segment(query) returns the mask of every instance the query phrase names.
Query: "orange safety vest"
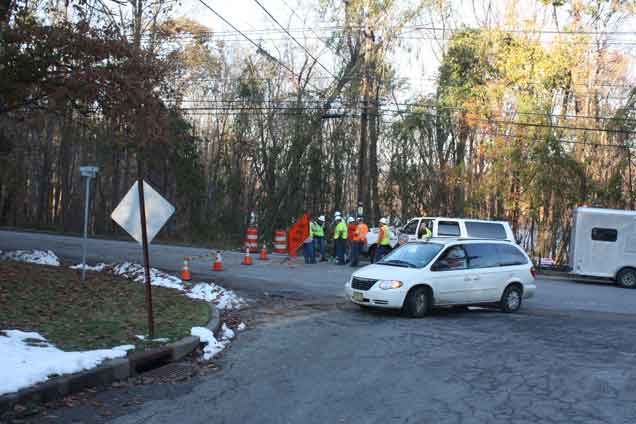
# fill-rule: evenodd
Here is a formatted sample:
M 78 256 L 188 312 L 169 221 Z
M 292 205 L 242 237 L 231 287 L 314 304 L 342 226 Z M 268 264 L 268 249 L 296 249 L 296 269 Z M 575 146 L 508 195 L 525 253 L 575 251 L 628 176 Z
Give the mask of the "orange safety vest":
M 357 227 L 355 223 L 352 223 L 348 224 L 348 239 L 351 241 L 355 240 L 355 232 Z
M 357 225 L 355 233 L 356 237 L 355 238 L 356 241 L 362 241 L 362 242 L 366 241 L 366 237 L 368 232 L 368 227 L 365 223 L 361 223 Z

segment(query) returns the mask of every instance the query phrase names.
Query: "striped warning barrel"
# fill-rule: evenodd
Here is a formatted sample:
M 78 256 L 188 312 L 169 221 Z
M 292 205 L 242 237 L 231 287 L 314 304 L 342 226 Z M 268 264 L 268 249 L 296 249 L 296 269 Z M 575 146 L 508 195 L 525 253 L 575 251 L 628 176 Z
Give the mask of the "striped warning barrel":
M 285 230 L 276 230 L 275 233 L 273 246 L 274 246 L 273 252 L 276 253 L 287 254 L 287 235 Z
M 248 227 L 246 234 L 245 245 L 246 248 L 249 249 L 250 253 L 256 253 L 257 251 L 257 240 L 258 236 L 257 232 L 257 228 L 253 227 Z

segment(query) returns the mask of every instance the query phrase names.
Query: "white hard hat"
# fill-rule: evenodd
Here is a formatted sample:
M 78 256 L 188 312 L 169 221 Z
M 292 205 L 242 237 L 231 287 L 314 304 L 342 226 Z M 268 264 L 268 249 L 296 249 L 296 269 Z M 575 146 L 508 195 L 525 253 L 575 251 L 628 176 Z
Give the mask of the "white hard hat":
M 386 224 L 388 223 L 387 219 L 383 217 L 384 218 L 382 218 L 378 221 L 382 224 Z
M 353 217 L 349 217 L 347 220 L 348 223 L 352 223 L 354 222 L 354 218 Z
M 338 211 L 335 212 L 335 217 L 340 217 L 341 215 L 342 214 Z
M 318 220 L 323 222 L 325 221 L 325 217 L 326 216 L 322 215 L 320 216 L 319 216 Z
M 341 219 L 343 218 L 339 215 L 336 215 L 338 216 L 335 216 L 335 221 L 343 220 Z

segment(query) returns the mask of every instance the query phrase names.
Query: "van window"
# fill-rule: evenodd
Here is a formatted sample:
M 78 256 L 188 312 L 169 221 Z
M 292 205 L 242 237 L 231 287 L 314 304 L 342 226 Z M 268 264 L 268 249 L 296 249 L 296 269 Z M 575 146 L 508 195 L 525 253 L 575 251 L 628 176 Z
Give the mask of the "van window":
M 442 255 L 435 263 L 431 268 L 432 271 L 442 271 L 463 270 L 467 268 L 467 259 L 466 254 L 464 250 L 461 246 L 453 246 L 446 250 Z
M 419 221 L 420 220 L 412 220 L 403 228 L 402 232 L 403 234 L 414 235 L 416 232 Z
M 422 220 L 418 232 L 418 238 L 423 238 L 426 233 L 426 229 L 428 228 L 431 232 L 432 235 L 432 220 Z
M 472 221 L 466 221 L 465 223 L 468 237 L 480 238 L 495 239 L 506 239 L 507 235 L 503 225 L 499 223 L 476 222 Z
M 617 230 L 613 229 L 603 228 L 593 228 L 591 235 L 592 240 L 599 241 L 612 242 L 616 242 L 617 238 Z
M 519 248 L 513 245 L 501 244 L 497 244 L 496 247 L 499 264 L 501 266 L 506 266 L 523 265 L 528 263 L 527 259 L 525 255 L 519 250 Z
M 468 256 L 468 264 L 470 269 L 479 268 L 498 267 L 500 262 L 496 248 L 497 244 L 477 243 L 475 244 L 467 244 L 463 246 Z
M 439 221 L 438 226 L 438 236 L 460 236 L 460 228 L 458 222 L 448 221 Z

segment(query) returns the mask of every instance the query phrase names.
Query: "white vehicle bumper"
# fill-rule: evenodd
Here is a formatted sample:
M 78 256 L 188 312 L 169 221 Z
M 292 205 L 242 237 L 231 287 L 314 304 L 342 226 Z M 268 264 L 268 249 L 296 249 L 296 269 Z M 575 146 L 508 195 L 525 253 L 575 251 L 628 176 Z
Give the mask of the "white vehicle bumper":
M 406 295 L 406 291 L 402 289 L 397 289 L 383 290 L 378 288 L 374 288 L 364 291 L 352 289 L 348 282 L 345 287 L 345 295 L 348 300 L 356 304 L 372 307 L 395 309 L 401 309 Z M 354 293 L 362 293 L 362 301 L 353 299 Z
M 536 285 L 534 284 L 524 284 L 523 289 L 523 297 L 524 299 L 528 299 L 534 297 L 536 289 Z

